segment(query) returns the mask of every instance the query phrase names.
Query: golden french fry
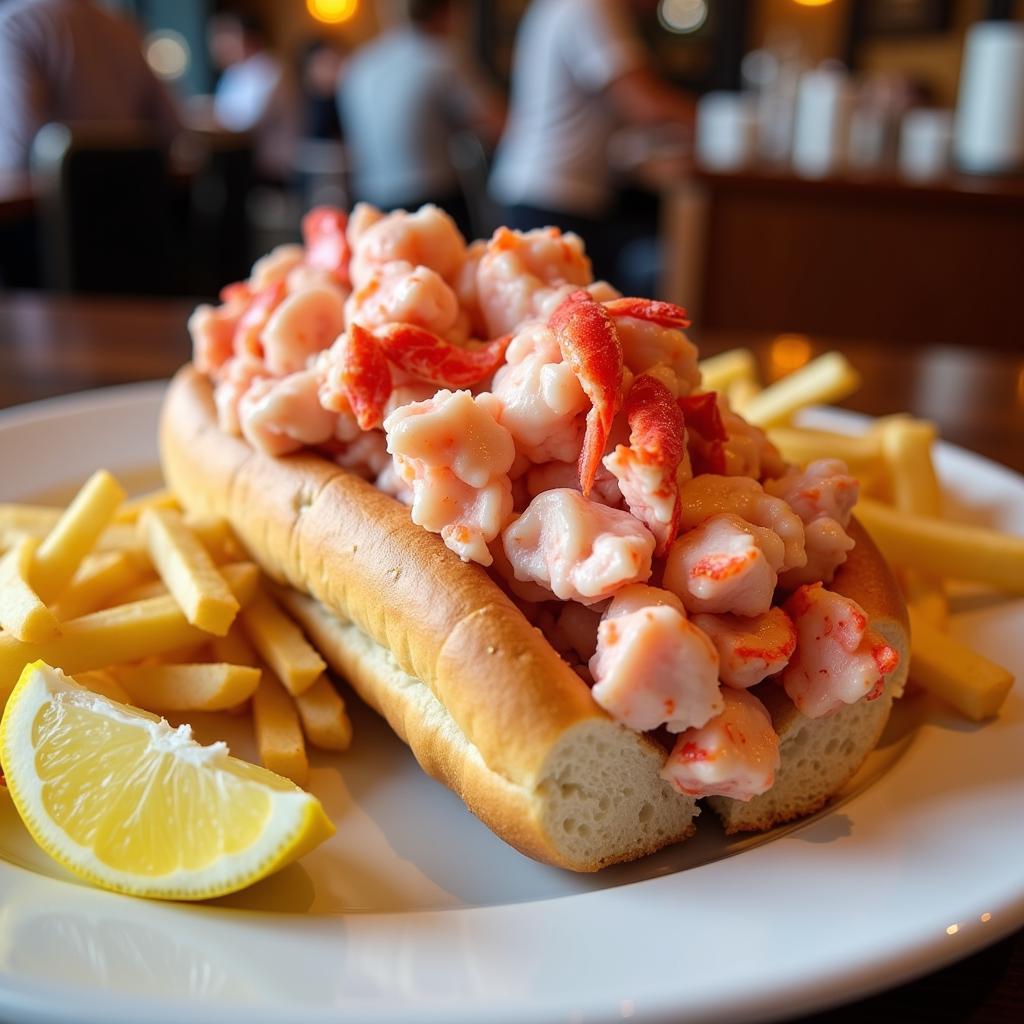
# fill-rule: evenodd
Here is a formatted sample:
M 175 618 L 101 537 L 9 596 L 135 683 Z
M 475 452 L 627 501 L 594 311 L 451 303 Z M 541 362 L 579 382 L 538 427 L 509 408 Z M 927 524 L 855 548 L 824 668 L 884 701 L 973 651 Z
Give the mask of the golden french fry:
M 39 537 L 45 536 L 56 524 L 64 510 L 62 507 L 21 503 L 0 503 L 0 535 L 25 533 Z
M 231 594 L 206 549 L 185 525 L 179 513 L 169 509 L 150 508 L 143 513 L 139 521 L 140 532 L 159 575 L 183 610 L 189 622 L 214 635 L 225 635 L 239 610 L 239 604 Z
M 833 351 L 822 355 L 758 393 L 744 406 L 743 415 L 751 423 L 766 428 L 786 424 L 797 411 L 809 405 L 833 402 L 849 395 L 860 385 L 860 375 L 841 353 Z
M 140 567 L 137 560 L 129 553 L 122 551 L 107 551 L 95 553 L 86 557 L 76 573 L 52 607 L 54 613 L 59 620 L 64 621 L 77 618 L 103 607 L 108 600 L 116 595 L 123 594 L 143 581 L 148 572 Z M 120 603 L 128 603 L 126 596 Z
M 246 635 L 262 658 L 271 667 L 290 694 L 297 695 L 307 690 L 326 669 L 326 665 L 315 649 L 307 641 L 300 630 L 268 596 L 261 594 L 243 611 L 241 619 Z
M 159 489 L 124 501 L 117 510 L 114 516 L 114 523 L 132 524 L 136 523 L 141 514 L 149 508 L 168 508 L 180 510 L 180 506 L 175 495 L 168 489 Z
M 100 535 L 109 524 L 117 507 L 124 498 L 124 490 L 109 472 L 100 469 L 83 486 L 35 552 L 31 572 L 31 584 L 42 600 L 48 603 L 56 599 L 77 570 L 82 561 L 95 545 Z
M 127 589 L 106 602 L 106 606 L 112 606 L 129 603 L 169 594 L 167 586 L 160 578 L 148 580 Z
M 218 663 L 197 664 L 170 664 L 151 666 L 119 666 L 112 670 L 116 679 L 130 695 L 132 704 L 154 712 L 219 711 L 229 709 L 250 698 L 261 681 L 259 668 Z
M 894 505 L 899 511 L 936 517 L 941 516 L 942 504 L 941 488 L 932 462 L 932 449 L 938 432 L 933 423 L 904 416 L 885 417 L 875 428 L 888 468 L 888 488 Z M 943 578 L 939 574 L 909 569 L 904 572 L 903 586 L 908 602 L 937 624 L 944 624 L 948 616 L 948 603 Z
M 251 701 L 256 739 L 262 764 L 271 771 L 290 779 L 300 786 L 305 786 L 308 780 L 309 765 L 301 726 L 296 708 L 289 694 L 271 671 L 264 671 Z
M 60 634 L 60 625 L 54 614 L 40 599 L 28 582 L 33 556 L 37 543 L 33 538 L 25 537 L 0 558 L 0 627 L 19 640 L 31 643 L 42 643 Z
M 743 380 L 755 385 L 760 384 L 756 359 L 750 349 L 736 348 L 701 360 L 699 364 L 702 386 L 707 391 L 724 391 L 737 381 Z
M 856 506 L 856 516 L 892 564 L 954 579 L 978 581 L 1015 593 L 1024 593 L 1024 538 L 978 527 L 949 523 L 935 518 L 898 511 L 870 499 L 861 499 Z
M 842 459 L 847 465 L 851 473 L 859 478 L 878 475 L 882 466 L 882 450 L 879 438 L 872 433 L 856 436 L 816 430 L 785 426 L 775 426 L 767 431 L 769 439 L 774 443 L 786 460 L 802 466 L 819 459 L 830 458 Z
M 62 624 L 61 636 L 43 643 L 31 644 L 20 641 L 8 634 L 0 634 L 0 706 L 5 703 L 25 664 L 40 659 L 71 674 L 136 660 L 206 641 L 209 636 L 189 622 L 170 595 L 99 611 Z M 241 605 L 252 599 L 258 585 L 259 571 L 253 563 L 240 563 L 223 567 L 224 579 Z
M 352 739 L 352 726 L 343 699 L 326 675 L 321 675 L 308 689 L 294 698 L 305 735 L 310 743 L 318 748 L 340 751 L 348 749 Z
M 128 693 L 121 685 L 110 671 L 106 669 L 98 669 L 76 673 L 73 678 L 81 685 L 94 692 L 122 704 L 132 705 L 134 703 Z
M 227 521 L 220 517 L 186 515 L 184 519 L 185 526 L 190 530 L 207 551 L 214 564 L 237 561 L 247 556 Z
M 733 409 L 741 414 L 747 403 L 761 391 L 760 385 L 754 381 L 743 378 L 739 378 L 731 383 L 725 391 L 730 405 Z
M 1009 671 L 943 633 L 927 618 L 911 608 L 910 612 L 912 644 L 911 677 L 972 720 L 979 721 L 997 714 L 1013 684 L 1014 678 Z
M 224 637 L 213 637 L 210 642 L 210 647 L 213 658 L 216 661 L 252 667 L 259 667 L 259 661 L 240 624 L 236 622 Z

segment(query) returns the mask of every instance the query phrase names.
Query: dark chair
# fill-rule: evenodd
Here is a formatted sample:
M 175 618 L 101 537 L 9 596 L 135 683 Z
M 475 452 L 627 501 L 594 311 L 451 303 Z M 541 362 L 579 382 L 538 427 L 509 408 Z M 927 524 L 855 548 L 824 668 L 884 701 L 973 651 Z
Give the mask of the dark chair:
M 178 291 L 181 232 L 173 217 L 166 155 L 149 128 L 135 125 L 77 125 L 49 124 L 40 131 L 32 148 L 33 179 L 39 199 L 39 237 L 44 286 L 56 291 L 83 293 L 164 294 Z

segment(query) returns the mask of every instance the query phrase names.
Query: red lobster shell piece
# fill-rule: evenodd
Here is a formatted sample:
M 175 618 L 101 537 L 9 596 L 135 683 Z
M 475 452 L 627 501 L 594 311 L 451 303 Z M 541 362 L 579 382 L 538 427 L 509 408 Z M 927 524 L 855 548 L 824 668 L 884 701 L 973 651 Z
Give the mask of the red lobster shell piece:
M 724 444 L 729 438 L 717 402 L 717 392 L 706 392 L 679 397 L 677 401 L 689 430 L 690 452 L 694 474 L 708 473 L 724 475 L 726 468 Z
M 458 389 L 469 387 L 492 375 L 503 362 L 505 351 L 512 336 L 508 335 L 488 342 L 476 348 L 463 348 L 421 327 L 406 323 L 392 323 L 376 329 L 374 335 L 387 358 L 402 370 L 422 380 L 439 386 Z
M 613 420 L 620 406 L 623 377 L 623 351 L 611 314 L 584 289 L 569 295 L 549 317 L 548 324 L 558 342 L 562 357 L 576 376 L 592 405 L 586 420 L 586 429 L 579 463 L 580 485 L 584 495 L 589 495 L 606 446 Z
M 392 382 L 387 360 L 373 335 L 358 324 L 352 324 L 340 344 L 340 383 L 359 426 L 364 431 L 380 427 L 382 422 L 384 409 L 392 390 Z
M 671 303 L 634 297 L 624 297 L 603 302 L 603 306 L 612 317 L 628 317 L 651 322 L 666 328 L 684 329 L 689 327 L 691 323 L 685 308 Z
M 349 261 L 351 253 L 346 234 L 348 215 L 342 210 L 331 207 L 316 207 L 302 218 L 302 235 L 306 250 L 306 261 L 309 266 L 330 272 L 343 284 L 349 285 Z
M 638 516 L 649 526 L 657 541 L 656 555 L 663 556 L 678 534 L 681 511 L 679 492 L 678 471 L 686 455 L 686 424 L 683 412 L 669 389 L 658 378 L 643 373 L 635 379 L 622 408 L 630 428 L 629 456 L 642 466 L 660 469 L 661 481 L 656 497 L 672 497 L 674 514 L 668 524 L 654 520 L 650 514 Z M 636 508 L 630 507 L 633 513 L 649 511 L 650 506 Z M 629 494 L 623 492 L 629 505 Z

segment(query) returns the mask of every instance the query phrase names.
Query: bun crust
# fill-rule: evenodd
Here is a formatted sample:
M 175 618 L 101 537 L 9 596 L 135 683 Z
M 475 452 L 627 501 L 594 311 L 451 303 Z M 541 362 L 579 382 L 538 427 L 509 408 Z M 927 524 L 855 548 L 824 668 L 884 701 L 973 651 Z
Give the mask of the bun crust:
M 588 688 L 479 566 L 464 563 L 437 538 L 411 523 L 407 507 L 316 454 L 268 457 L 218 429 L 209 382 L 187 365 L 170 385 L 161 420 L 160 443 L 165 478 L 190 511 L 226 517 L 250 553 L 271 578 L 300 592 L 280 594 L 331 664 L 408 744 L 424 769 L 456 792 L 497 835 L 531 857 L 582 872 L 642 856 L 690 836 L 698 810 L 695 800 L 680 795 L 657 776 L 666 754 L 656 743 L 613 722 L 592 699 Z M 908 659 L 906 613 L 890 570 L 865 533 L 854 523 L 856 546 L 831 587 L 857 600 L 901 658 L 901 667 L 876 702 L 860 702 L 827 719 L 810 720 L 799 714 L 777 684 L 764 684 L 755 691 L 768 706 L 782 741 L 782 766 L 772 791 L 746 803 L 713 797 L 709 802 L 729 832 L 765 828 L 816 809 L 848 780 L 879 739 L 894 696 L 902 689 Z M 843 752 L 807 762 L 806 749 L 827 746 L 834 736 Z

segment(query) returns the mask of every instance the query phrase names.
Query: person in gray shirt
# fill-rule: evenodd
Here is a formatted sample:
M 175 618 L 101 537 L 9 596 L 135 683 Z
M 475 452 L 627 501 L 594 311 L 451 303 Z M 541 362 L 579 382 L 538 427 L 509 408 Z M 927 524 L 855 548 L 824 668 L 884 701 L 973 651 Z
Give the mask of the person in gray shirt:
M 151 124 L 168 144 L 181 125 L 172 98 L 147 65 L 134 27 L 87 0 L 6 0 L 0 4 L 0 171 L 27 171 L 33 141 L 40 128 L 49 121 L 144 122 Z
M 451 213 L 465 234 L 468 218 L 448 149 L 452 133 L 468 127 L 490 142 L 500 134 L 503 114 L 502 106 L 462 63 L 450 41 L 456 4 L 451 0 L 406 0 L 407 20 L 356 51 L 339 86 L 339 108 L 345 136 L 351 152 L 354 196 L 385 209 L 414 208 L 431 201 Z

